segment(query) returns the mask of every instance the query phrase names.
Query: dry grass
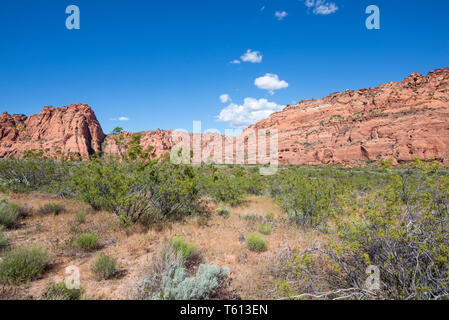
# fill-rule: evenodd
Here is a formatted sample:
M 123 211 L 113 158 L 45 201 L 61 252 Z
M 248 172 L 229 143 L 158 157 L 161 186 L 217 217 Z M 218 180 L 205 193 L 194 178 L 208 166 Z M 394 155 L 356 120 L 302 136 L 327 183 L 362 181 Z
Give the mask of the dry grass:
M 47 202 L 62 203 L 67 210 L 59 215 L 41 216 L 34 214 L 24 220 L 24 224 L 20 229 L 8 231 L 6 235 L 14 246 L 24 245 L 28 246 L 37 245 L 47 249 L 52 267 L 45 273 L 43 278 L 21 287 L 19 291 L 21 296 L 39 297 L 49 282 L 63 282 L 66 266 L 76 265 L 80 270 L 82 286 L 88 299 L 128 299 L 133 297 L 134 290 L 148 270 L 155 254 L 159 253 L 160 246 L 174 236 L 182 236 L 189 242 L 196 244 L 205 262 L 228 267 L 232 273 L 231 289 L 244 299 L 268 299 L 277 298 L 274 288 L 276 280 L 268 271 L 267 266 L 280 250 L 289 247 L 306 248 L 320 239 L 318 232 L 298 228 L 289 224 L 277 205 L 273 200 L 259 197 L 249 197 L 244 205 L 229 209 L 231 215 L 227 218 L 219 216 L 215 213 L 216 204 L 210 204 L 212 215 L 208 220 L 197 216 L 187 218 L 182 221 L 154 226 L 148 230 L 139 226 L 125 229 L 119 226 L 115 216 L 107 212 L 93 212 L 83 203 L 77 201 L 57 199 L 49 195 L 35 194 L 10 196 L 11 203 L 32 205 L 35 211 Z M 273 213 L 272 234 L 263 237 L 268 240 L 268 251 L 261 253 L 251 252 L 238 235 L 246 236 L 256 231 L 260 222 L 242 219 L 245 214 L 257 213 L 264 217 L 267 212 Z M 98 281 L 90 268 L 98 252 L 104 253 L 116 259 L 121 276 L 108 281 Z M 99 249 L 91 253 L 82 252 L 72 243 L 78 233 L 94 232 L 99 235 Z M 89 211 L 84 224 L 76 223 L 76 216 L 82 210 Z

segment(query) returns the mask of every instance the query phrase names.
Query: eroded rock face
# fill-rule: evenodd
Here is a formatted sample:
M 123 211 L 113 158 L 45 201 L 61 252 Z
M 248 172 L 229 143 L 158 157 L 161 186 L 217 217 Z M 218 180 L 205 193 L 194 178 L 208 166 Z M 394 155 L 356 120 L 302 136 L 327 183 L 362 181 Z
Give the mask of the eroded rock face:
M 49 155 L 54 155 L 59 152 L 64 154 L 71 153 L 79 156 L 85 159 L 91 154 L 101 150 L 101 144 L 104 139 L 104 134 L 100 125 L 93 111 L 88 105 L 82 104 L 74 104 L 60 108 L 49 106 L 44 107 L 41 113 L 28 116 L 16 114 L 12 116 L 5 112 L 0 117 L 0 157 L 21 157 L 25 151 L 34 149 L 39 150 L 43 150 L 47 149 Z
M 415 73 L 400 82 L 390 82 L 374 88 L 334 93 L 322 99 L 301 101 L 297 105 L 292 105 L 249 127 L 242 135 L 248 134 L 252 130 L 258 135 L 261 130 L 278 130 L 278 158 L 280 164 L 307 164 L 311 165 L 334 164 L 358 165 L 384 158 L 392 158 L 395 164 L 409 161 L 414 157 L 424 160 L 431 159 L 438 160 L 445 163 L 449 163 L 449 68 L 432 71 L 426 76 Z M 64 153 L 71 151 L 87 159 L 88 155 L 101 150 L 106 155 L 118 156 L 127 150 L 121 150 L 111 135 L 105 136 L 93 112 L 88 105 L 76 104 L 60 108 L 45 107 L 40 114 L 31 116 L 2 114 L 0 118 L 0 157 L 21 156 L 25 150 L 49 148 L 53 154 L 58 147 Z M 172 137 L 173 130 L 158 130 L 141 132 L 141 144 L 145 148 L 151 145 L 158 157 L 170 151 L 177 144 Z M 259 146 L 254 147 L 253 143 L 245 140 L 242 136 L 237 138 L 220 136 L 218 140 L 223 153 L 222 162 L 233 163 L 225 154 L 226 144 L 231 142 L 231 159 L 243 149 L 250 149 L 250 154 L 259 150 Z M 211 137 L 202 135 L 200 144 L 202 153 L 210 145 Z M 195 150 L 194 135 L 189 134 L 191 150 Z M 240 147 L 236 142 L 239 138 L 244 142 L 244 147 Z M 267 142 L 271 140 L 267 132 Z M 268 152 L 271 147 L 265 146 Z M 128 136 L 132 133 L 123 133 Z
M 448 163 L 449 159 L 449 68 L 432 71 L 426 76 L 415 73 L 400 82 L 390 82 L 374 88 L 332 94 L 322 99 L 302 101 L 295 105 L 289 106 L 248 128 L 256 130 L 265 129 L 277 129 L 279 137 L 279 160 L 281 164 L 309 164 L 313 165 L 330 164 L 361 164 L 367 161 L 375 161 L 380 158 L 391 158 L 397 163 L 409 161 L 414 157 L 424 160 L 433 159 Z

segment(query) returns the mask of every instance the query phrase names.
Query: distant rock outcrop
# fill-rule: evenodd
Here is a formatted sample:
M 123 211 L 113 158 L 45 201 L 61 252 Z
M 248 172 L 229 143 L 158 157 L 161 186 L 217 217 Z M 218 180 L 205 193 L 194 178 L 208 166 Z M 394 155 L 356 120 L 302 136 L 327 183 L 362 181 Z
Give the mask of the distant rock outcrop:
M 25 151 L 34 149 L 39 150 L 47 150 L 49 155 L 54 155 L 58 153 L 66 154 L 71 153 L 85 159 L 91 154 L 101 150 L 101 144 L 105 136 L 93 110 L 88 105 L 82 104 L 74 104 L 60 108 L 49 106 L 44 107 L 40 114 L 34 114 L 28 117 L 24 115 L 20 115 L 16 114 L 12 116 L 5 112 L 0 117 L 0 157 L 22 156 Z
M 151 146 L 154 148 L 153 151 L 157 158 L 164 154 L 170 151 L 175 144 L 171 138 L 172 130 L 162 130 L 158 129 L 155 131 L 147 131 L 139 133 L 141 137 L 141 146 L 145 149 Z M 113 135 L 107 135 L 107 136 L 103 144 L 103 153 L 108 156 L 119 157 L 124 154 L 127 150 L 122 150 L 115 140 Z M 130 137 L 134 133 L 125 132 L 120 133 L 126 137 Z

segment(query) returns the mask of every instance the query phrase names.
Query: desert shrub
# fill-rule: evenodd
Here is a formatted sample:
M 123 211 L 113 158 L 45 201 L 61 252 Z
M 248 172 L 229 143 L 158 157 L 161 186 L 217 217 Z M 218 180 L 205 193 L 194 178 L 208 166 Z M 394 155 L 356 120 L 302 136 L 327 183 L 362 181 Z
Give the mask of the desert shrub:
M 198 249 L 197 248 L 194 244 L 190 244 L 184 240 L 184 238 L 180 236 L 178 236 L 173 238 L 170 242 L 170 245 L 173 249 L 176 254 L 180 254 L 183 258 L 184 260 L 188 260 L 194 256 L 198 253 Z
M 163 300 L 198 300 L 211 298 L 220 288 L 224 289 L 228 284 L 225 279 L 228 272 L 227 268 L 220 268 L 214 265 L 206 265 L 202 264 L 198 268 L 195 276 L 189 277 L 191 267 L 188 266 L 186 258 L 186 252 L 192 252 L 191 249 L 184 249 L 190 247 L 182 240 L 175 240 L 181 245 L 173 245 L 174 241 L 167 242 L 161 249 L 161 253 L 153 262 L 150 272 L 150 276 L 145 278 L 139 288 L 139 297 L 144 299 Z
M 78 224 L 82 224 L 85 223 L 86 218 L 87 214 L 87 212 L 85 211 L 81 211 L 77 213 L 75 219 Z
M 266 251 L 267 249 L 268 244 L 267 241 L 257 234 L 249 234 L 246 240 L 248 248 L 252 251 L 261 252 Z
M 92 270 L 96 275 L 98 279 L 101 279 L 105 280 L 109 279 L 115 275 L 117 270 L 116 269 L 116 259 L 112 258 L 105 254 L 99 254 L 96 258 L 92 266 Z
M 9 243 L 9 240 L 4 234 L 3 226 L 0 225 L 0 251 L 1 251 L 8 247 Z
M 0 159 L 0 186 L 8 191 L 15 192 L 25 192 L 38 190 L 49 191 L 55 191 L 60 189 L 59 186 L 61 183 L 69 178 L 70 164 L 63 161 L 55 161 L 47 159 Z
M 301 225 L 316 226 L 338 209 L 337 195 L 341 188 L 341 184 L 331 177 L 314 176 L 310 177 L 300 170 L 290 169 L 290 170 L 279 173 L 272 184 L 272 194 L 278 201 L 288 216 L 289 220 L 296 224 Z
M 77 236 L 76 243 L 77 247 L 83 250 L 88 251 L 92 251 L 96 249 L 97 249 L 98 245 L 97 240 L 98 242 L 98 235 L 94 233 L 84 233 Z
M 219 216 L 226 217 L 226 218 L 230 216 L 229 210 L 225 207 L 226 206 L 221 205 L 217 208 L 216 212 Z
M 416 168 L 401 169 L 397 170 L 385 169 L 383 182 L 388 181 L 382 187 L 366 195 L 357 213 L 344 220 L 337 218 L 336 229 L 337 238 L 324 247 L 311 249 L 304 253 L 292 255 L 290 262 L 296 266 L 294 271 L 285 276 L 281 286 L 287 296 L 306 297 L 320 296 L 329 298 L 372 299 L 419 299 L 449 299 L 449 226 L 447 222 L 449 218 L 449 176 L 436 165 L 418 163 Z M 374 268 L 379 271 L 380 280 L 379 287 L 374 289 L 366 285 L 368 275 L 367 271 Z M 321 294 L 323 288 L 329 293 L 325 296 Z
M 274 214 L 272 213 L 267 213 L 265 216 L 265 218 L 269 221 L 275 220 L 274 219 Z
M 213 166 L 202 166 L 199 173 L 200 177 L 199 183 L 202 194 L 210 196 L 216 201 L 225 203 L 230 205 L 235 206 L 243 202 L 243 201 L 248 194 L 260 194 L 263 186 L 259 178 L 257 167 L 247 171 L 241 166 L 232 166 L 228 168 L 217 168 Z
M 46 253 L 42 249 L 38 247 L 29 248 L 17 247 L 6 253 L 3 259 L 0 263 L 0 282 L 14 284 L 31 281 L 40 276 L 45 270 L 47 263 Z
M 156 258 L 151 269 L 151 275 L 143 280 L 141 287 L 139 289 L 139 296 L 144 299 L 163 300 L 192 300 L 209 299 L 214 292 L 225 285 L 224 279 L 228 272 L 227 268 L 220 268 L 214 265 L 200 265 L 194 277 L 188 277 L 189 273 L 185 265 L 186 260 L 182 251 L 176 251 L 175 247 L 168 243 L 162 247 L 160 256 Z
M 68 289 L 65 283 L 63 282 L 59 282 L 61 283 L 52 283 L 48 284 L 44 291 L 42 295 L 42 299 L 47 300 L 80 300 L 82 296 L 82 289 Z
M 38 214 L 43 215 L 47 215 L 52 214 L 57 215 L 65 211 L 65 207 L 61 204 L 57 203 L 50 202 L 52 203 L 47 203 L 42 206 L 38 211 Z
M 0 226 L 3 226 L 7 228 L 14 228 L 19 226 L 22 218 L 26 217 L 29 213 L 29 210 L 27 208 L 8 202 L 4 199 L 0 199 Z
M 209 299 L 212 292 L 218 288 L 222 279 L 227 275 L 228 271 L 226 268 L 221 268 L 215 265 L 211 265 L 201 264 L 198 269 L 195 277 L 188 277 L 188 273 L 184 266 L 178 266 L 175 268 L 167 270 L 163 275 L 161 284 L 158 292 L 153 295 L 151 299 L 158 300 L 202 300 Z
M 168 158 L 160 162 L 137 162 L 121 163 L 114 161 L 107 161 L 95 160 L 88 163 L 73 175 L 73 187 L 80 199 L 88 203 L 95 209 L 104 209 L 115 213 L 125 224 L 137 222 L 141 218 L 145 216 L 145 221 L 159 221 L 166 218 L 173 218 L 194 213 L 198 208 L 199 194 L 196 181 L 195 170 L 189 166 L 172 164 Z
M 259 224 L 258 227 L 258 231 L 263 234 L 266 235 L 272 234 L 271 233 L 271 225 L 267 224 Z

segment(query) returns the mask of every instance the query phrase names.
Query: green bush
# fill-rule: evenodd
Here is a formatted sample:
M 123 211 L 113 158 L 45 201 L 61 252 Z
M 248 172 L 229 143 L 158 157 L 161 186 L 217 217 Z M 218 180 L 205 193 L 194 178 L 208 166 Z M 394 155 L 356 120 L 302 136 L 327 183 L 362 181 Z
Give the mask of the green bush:
M 278 201 L 288 216 L 289 220 L 296 224 L 302 225 L 315 226 L 321 223 L 324 219 L 329 217 L 338 207 L 336 198 L 338 193 L 342 191 L 341 184 L 331 176 L 309 176 L 309 173 L 299 169 L 291 169 L 280 173 L 274 178 L 272 186 L 272 194 Z
M 185 241 L 183 237 L 179 236 L 173 238 L 170 242 L 170 246 L 174 249 L 175 253 L 180 254 L 183 258 L 184 260 L 188 260 L 194 256 L 198 253 L 198 249 L 197 248 L 194 244 L 190 244 Z
M 314 248 L 301 252 L 297 251 L 293 253 L 285 264 L 286 270 L 279 273 L 282 279 L 279 288 L 284 296 L 297 298 L 300 293 L 304 297 L 320 296 L 329 299 L 346 299 L 415 300 L 445 300 L 449 299 L 449 214 L 449 175 L 446 168 L 440 168 L 439 164 L 417 162 L 416 167 L 411 164 L 406 168 L 397 168 L 391 169 L 386 165 L 380 170 L 366 176 L 372 179 L 358 177 L 356 188 L 359 199 L 355 208 L 348 207 L 344 218 L 337 216 L 332 232 L 335 236 L 332 241 L 318 250 Z M 366 286 L 369 274 L 374 271 L 380 275 L 378 286 L 371 288 Z M 365 179 L 370 180 L 376 187 L 367 191 L 357 185 Z
M 271 233 L 271 225 L 267 224 L 260 224 L 258 227 L 258 231 L 263 234 L 266 235 L 272 234 Z
M 247 170 L 241 166 L 231 166 L 227 168 L 217 168 L 211 165 L 203 165 L 199 170 L 200 179 L 199 183 L 201 191 L 204 195 L 211 196 L 215 201 L 225 203 L 234 206 L 241 204 L 248 194 L 260 194 L 263 186 L 260 180 L 257 168 Z
M 65 283 L 61 282 L 62 283 L 52 283 L 48 284 L 44 291 L 42 295 L 42 299 L 47 300 L 80 300 L 82 295 L 82 290 L 80 289 L 68 289 Z
M 0 202 L 0 225 L 10 229 L 18 227 L 20 225 L 21 219 L 27 216 L 29 212 L 27 208 L 11 203 L 9 203 L 5 200 L 3 198 Z
M 194 213 L 198 208 L 199 195 L 194 167 L 189 166 L 172 164 L 169 159 L 159 162 L 137 162 L 121 163 L 114 161 L 105 161 L 95 160 L 88 163 L 75 172 L 73 179 L 73 188 L 77 193 L 78 197 L 89 204 L 95 209 L 103 209 L 113 212 L 126 223 L 134 223 L 144 217 L 145 221 L 158 221 L 168 218 L 175 218 Z
M 268 250 L 267 249 L 268 244 L 267 241 L 257 234 L 250 234 L 249 236 L 248 234 L 247 240 L 246 240 L 248 248 L 252 251 L 261 252 Z
M 270 221 L 274 220 L 274 214 L 272 213 L 267 213 L 265 216 L 268 221 Z
M 0 264 L 0 282 L 5 283 L 16 284 L 33 280 L 43 274 L 47 264 L 47 260 L 46 253 L 41 249 L 37 247 L 29 248 L 18 247 L 8 252 L 7 252 Z
M 8 191 L 15 192 L 26 192 L 39 190 L 46 191 L 63 191 L 62 185 L 70 179 L 70 168 L 72 165 L 64 161 L 55 161 L 47 159 L 19 159 L 12 158 L 8 159 L 1 159 L 0 164 L 0 187 Z
M 38 214 L 43 215 L 47 215 L 52 214 L 57 215 L 65 211 L 65 207 L 61 204 L 57 203 L 47 203 L 41 207 L 38 211 Z
M 94 233 L 84 233 L 77 236 L 76 243 L 77 247 L 83 250 L 88 251 L 92 251 L 98 248 L 97 239 L 98 241 L 98 235 Z
M 97 278 L 101 280 L 105 280 L 109 279 L 115 275 L 116 273 L 116 260 L 112 258 L 105 254 L 99 254 L 96 258 L 92 266 L 92 271 L 96 274 Z

